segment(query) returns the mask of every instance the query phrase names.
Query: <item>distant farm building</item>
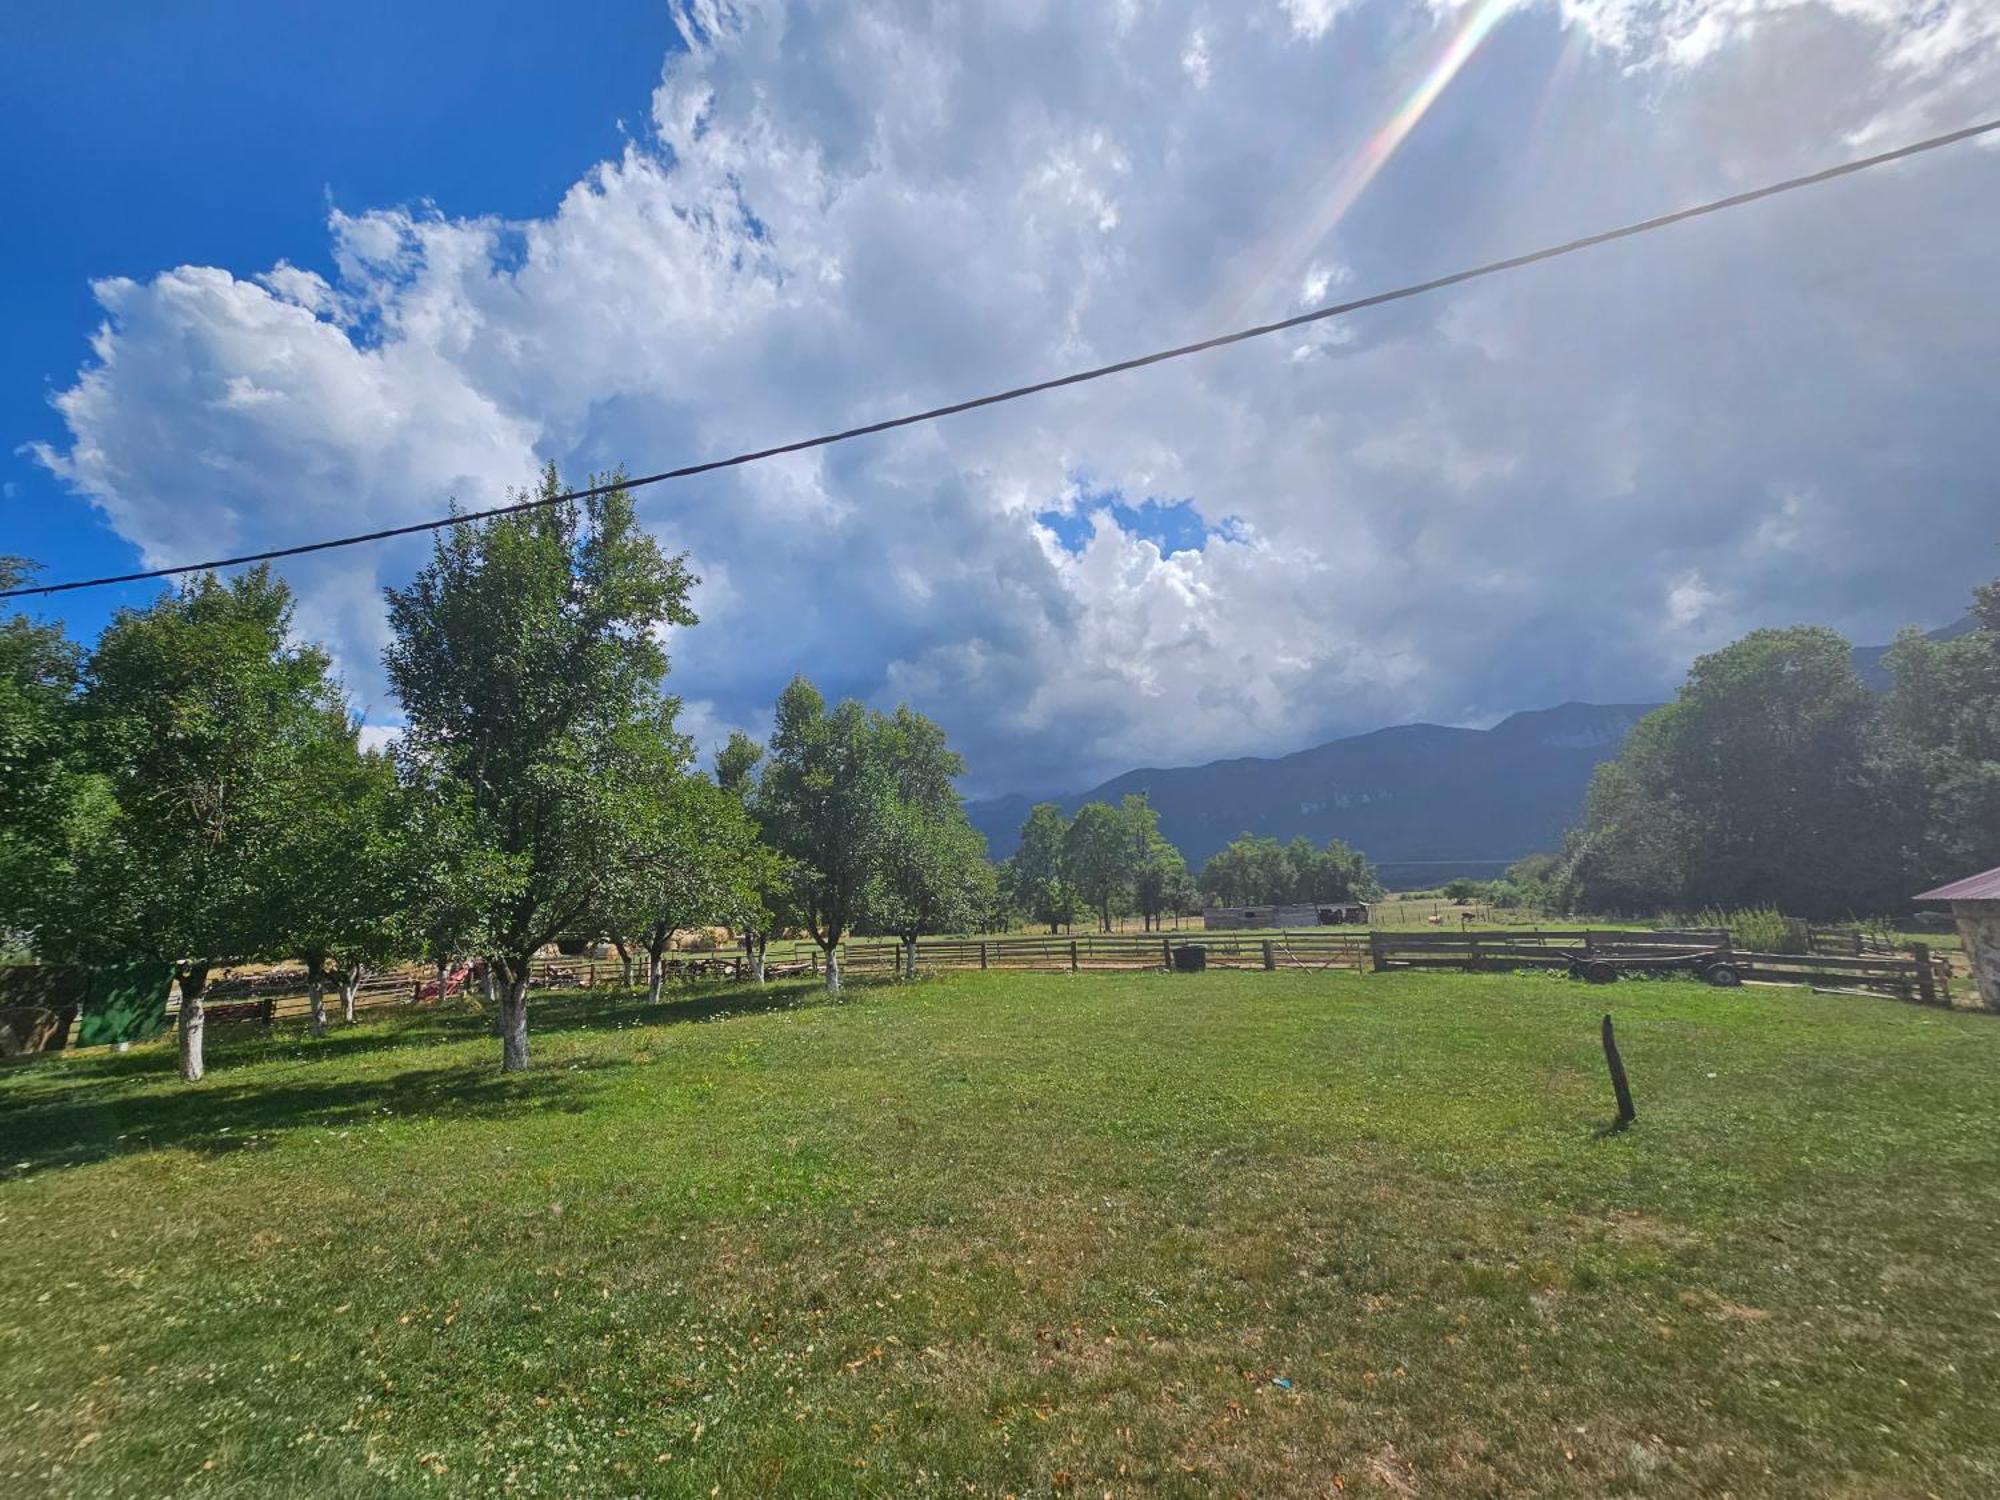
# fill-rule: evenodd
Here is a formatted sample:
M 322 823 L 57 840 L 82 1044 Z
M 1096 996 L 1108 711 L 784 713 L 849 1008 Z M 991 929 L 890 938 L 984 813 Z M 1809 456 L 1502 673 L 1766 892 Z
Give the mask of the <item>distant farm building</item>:
M 1209 930 L 1249 930 L 1355 924 L 1366 924 L 1370 918 L 1368 905 L 1356 903 L 1332 903 L 1328 904 L 1307 904 L 1212 906 L 1203 909 L 1204 927 Z
M 1974 973 L 1980 999 L 1988 1010 L 2000 1010 L 2000 867 L 1934 889 L 1914 898 L 1919 902 L 1948 903 Z

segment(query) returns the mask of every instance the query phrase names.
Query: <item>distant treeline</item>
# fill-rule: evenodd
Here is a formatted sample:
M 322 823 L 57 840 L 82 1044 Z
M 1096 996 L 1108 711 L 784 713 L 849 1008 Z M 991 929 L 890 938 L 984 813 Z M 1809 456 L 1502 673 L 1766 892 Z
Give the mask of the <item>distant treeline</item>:
M 1189 911 L 1205 899 L 1219 905 L 1359 901 L 1380 895 L 1380 884 L 1366 858 L 1336 838 L 1320 848 L 1301 836 L 1287 844 L 1245 833 L 1212 856 L 1196 878 L 1178 849 L 1159 832 L 1157 814 L 1143 794 L 1132 794 L 1115 807 L 1105 802 L 1088 802 L 1070 819 L 1055 802 L 1037 804 L 1021 827 L 1018 851 L 1001 866 L 1000 886 L 1022 918 L 1057 929 L 1088 913 L 1108 932 L 1114 916 L 1137 913 L 1149 931 L 1163 916 Z

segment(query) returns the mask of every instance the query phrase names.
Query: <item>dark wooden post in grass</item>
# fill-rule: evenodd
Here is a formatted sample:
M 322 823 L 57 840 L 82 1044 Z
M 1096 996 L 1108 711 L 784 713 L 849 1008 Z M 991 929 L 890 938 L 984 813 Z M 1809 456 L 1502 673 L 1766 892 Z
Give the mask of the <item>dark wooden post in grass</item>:
M 1919 942 L 1911 945 L 1910 951 L 1917 965 L 1916 980 L 1919 998 L 1926 1004 L 1936 1004 L 1938 1000 L 1930 950 L 1927 944 Z
M 1387 939 L 1385 933 L 1372 929 L 1369 936 L 1372 966 L 1373 972 L 1386 972 L 1389 967 L 1387 952 Z
M 1162 938 L 1163 969 L 1171 972 L 1174 967 L 1172 953 L 1171 940 Z
M 1079 967 L 1078 942 L 1072 937 L 1069 946 L 1069 966 L 1072 972 L 1077 971 Z
M 1622 1130 L 1635 1121 L 1636 1115 L 1628 1080 L 1615 1039 L 1611 1015 L 1607 1013 L 1603 1018 L 1601 1031 L 1603 1047 L 1612 1081 L 1619 1115 L 1613 1129 Z
M 1277 964 L 1274 941 L 1266 939 L 1262 943 L 1262 954 L 1263 968 L 1267 971 L 1275 971 Z

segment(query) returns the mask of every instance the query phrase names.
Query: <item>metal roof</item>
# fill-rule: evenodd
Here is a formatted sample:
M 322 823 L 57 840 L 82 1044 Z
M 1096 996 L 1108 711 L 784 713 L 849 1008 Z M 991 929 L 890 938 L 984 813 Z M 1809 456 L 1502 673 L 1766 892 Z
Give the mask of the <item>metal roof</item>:
M 1920 894 L 1913 899 L 1918 902 L 1941 901 L 2000 901 L 2000 866 L 1982 873 L 1968 877 Z

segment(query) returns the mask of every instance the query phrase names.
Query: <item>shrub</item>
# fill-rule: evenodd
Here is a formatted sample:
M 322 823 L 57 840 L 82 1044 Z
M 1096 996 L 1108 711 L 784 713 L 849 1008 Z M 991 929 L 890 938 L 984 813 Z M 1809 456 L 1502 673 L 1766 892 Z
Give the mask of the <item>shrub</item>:
M 1696 928 L 1721 928 L 1729 933 L 1732 946 L 1743 951 L 1762 953 L 1803 953 L 1806 949 L 1804 924 L 1784 915 L 1774 907 L 1704 910 L 1691 919 L 1690 925 Z

